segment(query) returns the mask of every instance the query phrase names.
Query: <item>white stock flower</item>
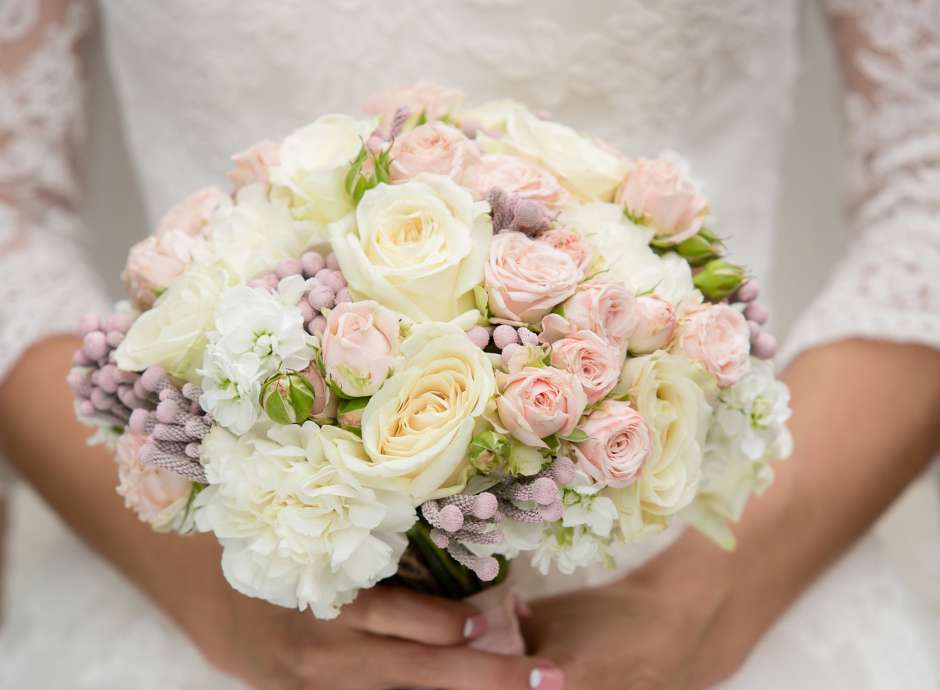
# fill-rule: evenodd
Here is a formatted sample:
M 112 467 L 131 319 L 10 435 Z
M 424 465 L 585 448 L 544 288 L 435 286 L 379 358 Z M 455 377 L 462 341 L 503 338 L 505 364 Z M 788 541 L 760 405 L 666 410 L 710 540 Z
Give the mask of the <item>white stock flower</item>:
M 362 417 L 362 437 L 368 460 L 350 458 L 349 469 L 366 482 L 409 493 L 416 505 L 430 498 L 456 493 L 464 487 L 469 467 L 467 452 L 476 423 L 497 389 L 492 365 L 486 354 L 472 343 L 463 331 L 451 324 L 431 323 L 417 325 L 412 334 L 402 345 L 403 365 L 368 402 Z
M 237 591 L 284 607 L 309 608 L 320 618 L 335 618 L 341 606 L 354 600 L 359 590 L 372 587 L 381 580 L 394 574 L 408 542 L 404 533 L 415 523 L 416 513 L 403 494 L 366 488 L 334 460 L 338 439 L 349 449 L 359 443 L 355 436 L 337 429 L 322 430 L 310 421 L 301 426 L 258 427 L 240 438 L 216 426 L 203 442 L 201 453 L 210 485 L 196 497 L 196 523 L 201 531 L 213 531 L 223 546 L 222 569 L 227 580 Z
M 610 562 L 610 555 L 608 550 L 609 540 L 599 537 L 585 527 L 558 528 L 548 532 L 547 536 L 535 550 L 532 557 L 532 565 L 543 575 L 548 575 L 553 564 L 561 574 L 569 575 L 581 568 Z
M 615 501 L 620 512 L 620 530 L 624 540 L 630 542 L 664 529 L 673 515 L 689 505 L 697 493 L 701 474 L 702 456 L 712 411 L 705 392 L 714 390 L 714 380 L 701 368 L 684 358 L 659 351 L 651 355 L 628 359 L 617 387 L 610 393 L 614 397 L 628 395 L 631 404 L 642 415 L 652 434 L 652 449 L 639 477 L 634 483 L 624 489 L 608 489 L 606 493 Z
M 611 201 L 617 188 L 628 170 L 628 163 L 623 156 L 562 124 L 540 118 L 521 105 L 504 104 L 483 112 L 489 121 L 502 123 L 503 134 L 496 139 L 481 133 L 478 139 L 483 150 L 489 153 L 506 153 L 523 157 L 542 166 L 558 178 L 559 182 L 580 199 L 587 201 Z
M 224 294 L 215 314 L 215 330 L 210 334 L 201 371 L 203 394 L 199 402 L 219 423 L 235 433 L 247 432 L 262 414 L 259 398 L 261 386 L 268 377 L 281 370 L 298 371 L 305 369 L 313 357 L 313 337 L 305 332 L 302 314 L 296 304 L 305 283 L 299 275 L 282 280 L 276 294 L 263 289 L 240 286 L 229 290 Z
M 486 202 L 474 202 L 469 192 L 442 175 L 420 174 L 410 182 L 393 185 L 382 184 L 366 192 L 353 215 L 330 226 L 330 236 L 333 248 L 349 286 L 358 295 L 372 299 L 419 322 L 449 320 L 474 307 L 472 289 L 483 281 L 483 269 L 492 234 L 492 225 Z
M 288 192 L 295 217 L 326 223 L 339 219 L 352 210 L 353 202 L 345 188 L 345 178 L 351 164 L 376 126 L 376 119 L 362 120 L 339 114 L 331 114 L 323 116 L 285 138 L 280 148 L 280 163 L 269 170 L 276 197 L 282 190 Z
M 792 450 L 792 439 L 786 425 L 791 413 L 788 386 L 775 378 L 773 364 L 754 358 L 749 373 L 735 385 L 721 392 L 708 435 L 703 466 L 700 494 L 684 514 L 684 518 L 728 549 L 734 546 L 734 538 L 726 522 L 740 520 L 750 496 L 763 492 L 772 482 L 774 474 L 769 462 L 787 457 Z

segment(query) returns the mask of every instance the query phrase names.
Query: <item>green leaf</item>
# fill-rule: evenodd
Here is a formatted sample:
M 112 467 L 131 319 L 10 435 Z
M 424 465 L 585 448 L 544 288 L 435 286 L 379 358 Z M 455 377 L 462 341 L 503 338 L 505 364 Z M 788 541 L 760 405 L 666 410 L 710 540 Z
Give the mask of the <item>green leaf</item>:
M 480 312 L 484 319 L 489 319 L 488 300 L 488 294 L 482 285 L 477 285 L 473 287 L 473 293 L 475 305 Z
M 559 439 L 575 443 L 579 443 L 588 440 L 589 437 L 583 430 L 576 428 L 570 434 L 566 435 L 557 434 Z

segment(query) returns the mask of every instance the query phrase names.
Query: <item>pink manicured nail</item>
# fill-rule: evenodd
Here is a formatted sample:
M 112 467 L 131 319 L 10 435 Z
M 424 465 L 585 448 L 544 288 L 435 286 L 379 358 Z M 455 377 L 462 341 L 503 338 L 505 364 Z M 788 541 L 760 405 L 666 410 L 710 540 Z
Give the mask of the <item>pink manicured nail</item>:
M 530 675 L 530 687 L 534 689 L 543 690 L 563 690 L 565 685 L 564 673 L 560 669 L 554 668 L 535 668 Z
M 488 622 L 483 614 L 477 614 L 467 619 L 465 623 L 463 632 L 465 639 L 473 640 L 478 638 L 485 634 L 488 628 Z

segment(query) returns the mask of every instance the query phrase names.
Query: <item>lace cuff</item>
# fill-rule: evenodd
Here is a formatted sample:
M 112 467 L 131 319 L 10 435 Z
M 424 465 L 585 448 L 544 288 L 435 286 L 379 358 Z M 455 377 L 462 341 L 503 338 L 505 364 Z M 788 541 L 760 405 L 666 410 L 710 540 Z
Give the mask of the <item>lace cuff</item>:
M 829 284 L 798 322 L 781 356 L 786 361 L 805 349 L 854 336 L 928 345 L 940 349 L 940 129 L 940 0 L 826 0 L 826 6 L 845 74 L 851 218 L 858 237 Z

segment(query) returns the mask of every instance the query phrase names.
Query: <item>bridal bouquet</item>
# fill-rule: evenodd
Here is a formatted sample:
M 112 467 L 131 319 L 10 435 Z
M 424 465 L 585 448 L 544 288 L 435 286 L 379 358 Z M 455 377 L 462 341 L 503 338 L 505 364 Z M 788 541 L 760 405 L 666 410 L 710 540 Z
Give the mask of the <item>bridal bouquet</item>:
M 466 597 L 503 579 L 510 559 L 525 557 L 544 573 L 613 562 L 617 549 L 656 535 L 675 520 L 685 520 L 731 549 L 729 522 L 739 519 L 749 497 L 772 481 L 770 461 L 788 455 L 788 393 L 767 361 L 775 349 L 755 282 L 727 256 L 704 195 L 677 155 L 637 160 L 508 100 L 465 109 L 461 94 L 425 83 L 379 95 L 365 105 L 369 116 L 326 115 L 278 142 L 263 142 L 234 157 L 231 194 L 213 187 L 197 192 L 170 210 L 153 235 L 132 248 L 124 276 L 130 297 L 109 318 L 85 317 L 70 379 L 78 415 L 114 445 L 121 493 L 128 507 L 157 530 L 213 532 L 223 546 L 222 569 L 234 589 L 329 619 L 362 590 L 388 578 L 448 597 Z

